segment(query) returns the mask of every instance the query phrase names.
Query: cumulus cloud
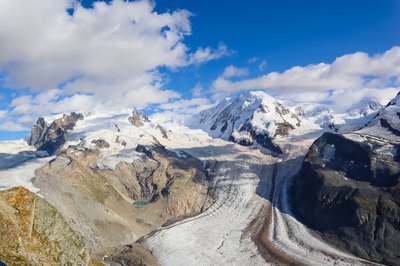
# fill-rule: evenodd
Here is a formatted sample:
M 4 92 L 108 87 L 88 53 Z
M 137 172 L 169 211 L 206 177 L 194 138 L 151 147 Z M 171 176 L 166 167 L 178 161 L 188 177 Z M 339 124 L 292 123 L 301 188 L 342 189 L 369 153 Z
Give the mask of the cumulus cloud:
M 249 74 L 249 72 L 247 68 L 238 68 L 232 65 L 226 67 L 222 75 L 222 77 L 227 78 L 240 77 L 245 76 Z
M 354 101 L 368 93 L 375 92 L 382 95 L 391 94 L 396 87 L 400 87 L 400 47 L 394 47 L 382 54 L 371 56 L 365 53 L 359 52 L 338 57 L 335 61 L 330 64 L 324 63 L 293 67 L 283 72 L 272 72 L 259 77 L 250 79 L 232 80 L 223 75 L 219 77 L 214 81 L 213 86 L 214 97 L 217 99 L 229 94 L 245 90 L 264 90 L 272 94 L 279 94 L 284 96 L 300 97 L 312 101 L 331 100 L 337 95 L 344 95 L 347 93 L 349 101 Z
M 189 55 L 189 58 L 188 63 L 191 64 L 199 64 L 212 60 L 218 59 L 224 56 L 228 56 L 232 54 L 234 52 L 230 50 L 229 50 L 227 46 L 224 43 L 220 42 L 216 50 L 209 47 L 204 48 L 200 48 L 195 52 Z
M 0 0 L 0 71 L 3 75 L 2 86 L 14 89 L 30 90 L 27 94 L 14 100 L 10 106 L 12 115 L 21 115 L 28 111 L 35 115 L 73 110 L 79 111 L 100 106 L 107 108 L 118 108 L 130 106 L 143 107 L 150 104 L 167 102 L 180 96 L 177 92 L 163 89 L 164 76 L 158 71 L 161 67 L 175 69 L 193 64 L 201 64 L 230 54 L 229 49 L 221 42 L 217 48 L 203 47 L 193 51 L 183 43 L 184 38 L 191 34 L 190 12 L 183 10 L 161 13 L 154 11 L 154 2 L 149 0 L 126 1 L 115 0 L 108 4 L 104 2 L 95 2 L 93 8 L 87 9 L 74 0 L 12 0 Z M 66 11 L 73 8 L 72 14 Z
M 5 110 L 0 110 L 0 119 L 5 118 L 7 114 L 7 111 Z
M 0 130 L 3 131 L 10 131 L 10 129 L 12 129 L 11 131 L 23 131 L 28 130 L 28 128 L 20 124 L 10 120 L 8 120 L 0 122 Z
M 191 99 L 184 99 L 167 103 L 162 104 L 161 103 L 160 108 L 164 110 L 171 110 L 176 111 L 179 113 L 190 113 L 192 114 L 203 108 L 207 108 L 207 106 L 211 104 L 210 100 L 207 98 L 193 98 Z
M 152 120 L 159 122 L 166 122 L 171 121 L 184 123 L 186 121 L 190 120 L 193 116 L 193 115 L 198 113 L 204 110 L 215 106 L 215 103 L 211 102 L 209 98 L 202 98 L 198 97 L 198 98 L 187 99 L 183 99 L 162 104 L 158 107 L 163 111 L 156 113 L 152 116 Z

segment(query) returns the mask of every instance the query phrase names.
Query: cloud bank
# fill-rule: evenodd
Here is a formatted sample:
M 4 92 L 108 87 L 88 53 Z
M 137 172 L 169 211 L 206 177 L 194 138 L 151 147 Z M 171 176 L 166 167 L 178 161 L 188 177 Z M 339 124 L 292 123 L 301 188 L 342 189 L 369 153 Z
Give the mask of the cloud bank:
M 163 103 L 180 96 L 176 91 L 163 89 L 164 76 L 160 73 L 159 68 L 177 69 L 193 64 L 200 64 L 229 54 L 228 48 L 222 43 L 215 49 L 203 47 L 193 51 L 183 43 L 184 38 L 191 34 L 190 12 L 183 10 L 161 13 L 154 12 L 154 3 L 149 0 L 140 0 L 131 2 L 120 0 L 115 0 L 109 4 L 97 1 L 91 9 L 85 8 L 75 1 L 69 0 L 0 0 L 0 69 L 3 87 L 30 91 L 29 95 L 14 99 L 9 108 L 9 115 L 21 115 L 27 112 L 34 116 L 58 112 L 66 112 L 75 108 L 92 110 L 98 106 L 110 109 L 132 106 L 143 107 L 149 104 Z M 19 122 L 30 119 L 18 117 Z
M 271 94 L 275 94 L 301 102 L 304 101 L 331 101 L 338 106 L 346 106 L 368 95 L 375 97 L 385 98 L 392 97 L 400 85 L 400 47 L 394 47 L 384 53 L 372 56 L 362 52 L 350 54 L 339 57 L 330 64 L 324 63 L 293 67 L 283 72 L 272 72 L 260 77 L 236 80 L 233 80 L 224 73 L 213 82 L 212 89 L 214 93 L 214 98 L 219 99 L 227 95 L 245 90 L 263 90 Z

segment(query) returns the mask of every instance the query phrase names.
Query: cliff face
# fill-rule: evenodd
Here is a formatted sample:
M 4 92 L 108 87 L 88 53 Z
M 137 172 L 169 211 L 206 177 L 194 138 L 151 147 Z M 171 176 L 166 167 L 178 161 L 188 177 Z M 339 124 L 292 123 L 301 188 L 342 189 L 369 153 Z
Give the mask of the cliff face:
M 354 134 L 342 135 L 338 134 L 326 133 L 315 141 L 305 158 L 301 170 L 293 188 L 294 204 L 295 211 L 309 226 L 322 232 L 326 239 L 341 248 L 363 258 L 387 264 L 399 265 L 400 261 L 400 163 L 400 146 L 399 142 L 393 142 L 369 136 Z
M 32 193 L 23 187 L 20 187 L 0 192 L 0 260 L 9 265 L 88 265 L 91 261 L 83 239 L 75 232 L 71 228 L 58 211 L 43 199 Z
M 78 114 L 74 112 L 66 116 L 64 113 L 63 117 L 55 120 L 49 125 L 47 123 L 43 118 L 39 118 L 33 128 L 31 132 L 30 138 L 28 144 L 33 146 L 41 151 L 46 151 L 50 155 L 54 153 L 58 149 L 65 143 L 65 134 L 68 130 L 72 130 L 75 126 L 78 120 L 83 119 L 83 114 Z
M 147 116 L 140 112 L 135 109 L 133 109 L 132 112 L 132 114 L 128 119 L 129 122 L 136 127 L 141 127 L 146 123 L 150 122 L 150 120 Z

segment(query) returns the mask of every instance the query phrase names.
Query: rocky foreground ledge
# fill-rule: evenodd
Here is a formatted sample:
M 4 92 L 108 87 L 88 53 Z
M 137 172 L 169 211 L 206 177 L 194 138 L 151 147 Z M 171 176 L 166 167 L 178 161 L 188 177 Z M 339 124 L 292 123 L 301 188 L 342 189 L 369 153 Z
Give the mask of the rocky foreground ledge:
M 10 265 L 86 265 L 94 263 L 90 258 L 88 250 L 82 237 L 72 230 L 70 226 L 59 212 L 45 200 L 26 189 L 22 187 L 15 188 L 0 192 L 0 260 Z

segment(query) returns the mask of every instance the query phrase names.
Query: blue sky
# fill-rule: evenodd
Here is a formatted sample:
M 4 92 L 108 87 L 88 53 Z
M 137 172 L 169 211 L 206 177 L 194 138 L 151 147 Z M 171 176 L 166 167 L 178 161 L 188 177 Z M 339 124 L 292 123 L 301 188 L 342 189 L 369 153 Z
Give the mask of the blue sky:
M 327 1 L 289 1 L 241 0 L 231 1 L 223 0 L 219 1 L 155 0 L 152 8 L 161 15 L 183 9 L 193 13 L 187 16 L 189 23 L 181 19 L 184 14 L 170 18 L 169 23 L 179 24 L 180 29 L 172 33 L 185 36 L 175 43 L 160 44 L 160 50 L 143 51 L 143 55 L 168 49 L 173 59 L 160 60 L 132 71 L 132 75 L 144 75 L 138 80 L 132 80 L 118 73 L 111 74 L 108 80 L 95 75 L 106 75 L 114 69 L 98 69 L 92 66 L 87 69 L 87 61 L 67 68 L 60 64 L 74 64 L 67 57 L 79 59 L 80 49 L 88 41 L 77 38 L 72 31 L 70 45 L 63 46 L 63 42 L 39 43 L 35 54 L 28 45 L 20 50 L 24 56 L 10 55 L 13 50 L 8 48 L 29 38 L 28 31 L 36 32 L 33 24 L 24 34 L 24 29 L 33 17 L 24 16 L 23 10 L 14 9 L 4 10 L 15 17 L 21 14 L 22 24 L 8 24 L 6 13 L 0 13 L 0 24 L 15 26 L 15 32 L 22 31 L 21 36 L 10 34 L 16 43 L 0 41 L 0 86 L 0 139 L 15 139 L 25 135 L 35 116 L 70 111 L 68 107 L 58 108 L 61 104 L 72 107 L 93 104 L 94 100 L 88 100 L 92 94 L 97 102 L 104 101 L 106 106 L 115 106 L 115 102 L 106 102 L 110 88 L 104 85 L 116 80 L 123 80 L 114 86 L 122 87 L 137 86 L 142 88 L 130 94 L 129 89 L 121 90 L 120 95 L 141 98 L 150 91 L 149 95 L 157 95 L 157 100 L 147 100 L 148 104 L 140 107 L 156 106 L 158 110 L 169 109 L 165 102 L 170 105 L 177 101 L 182 105 L 196 97 L 196 102 L 205 105 L 213 103 L 222 97 L 254 88 L 263 90 L 275 95 L 285 92 L 284 97 L 298 97 L 298 93 L 319 93 L 315 101 L 325 101 L 326 91 L 351 92 L 352 86 L 358 90 L 365 87 L 377 94 L 390 87 L 390 94 L 398 86 L 397 72 L 391 73 L 388 69 L 397 62 L 387 62 L 399 53 L 390 49 L 400 44 L 400 1 L 343 0 Z M 326 87 L 308 89 L 306 85 L 292 90 L 272 84 L 269 80 L 262 79 L 263 75 L 276 71 L 282 73 L 295 66 L 302 66 L 300 75 L 307 75 L 310 71 L 307 66 L 321 63 L 332 64 L 338 56 L 351 55 L 344 65 L 355 68 L 353 58 L 362 58 L 375 65 L 374 55 L 382 56 L 381 70 L 362 70 L 360 76 L 351 76 L 349 88 L 343 85 L 346 80 L 331 79 Z M 98 21 L 89 30 L 94 34 L 103 34 L 116 27 L 120 16 L 106 21 L 100 11 L 92 16 Z M 31 7 L 26 5 L 27 11 L 40 17 L 46 16 L 39 9 L 57 12 L 64 6 L 45 7 L 53 5 L 47 0 Z M 118 37 L 119 41 L 135 41 L 138 36 L 143 36 L 144 44 L 148 35 L 136 35 L 129 40 L 122 37 L 126 29 Z M 83 19 L 77 20 L 79 27 L 86 28 L 87 16 L 78 12 Z M 59 72 L 34 72 L 31 68 L 54 68 Z M 7 27 L 2 26 L 0 30 L 0 40 L 8 39 Z M 183 44 L 187 50 L 177 56 L 175 50 L 176 44 Z M 234 75 L 222 76 L 223 72 L 229 66 L 237 70 Z M 80 10 L 93 7 L 93 1 L 83 0 Z M 195 51 L 208 51 L 204 59 L 196 59 Z M 149 14 L 143 28 L 160 18 L 154 18 Z M 82 49 L 87 55 L 99 47 L 90 46 Z M 122 4 L 109 11 L 116 13 L 126 9 Z M 112 55 L 124 61 L 123 50 Z M 329 70 L 333 77 L 341 76 L 337 70 Z M 81 86 L 93 86 L 93 84 L 103 89 L 87 89 Z M 106 41 L 103 47 L 113 49 L 113 44 Z M 136 53 L 126 53 L 127 58 L 136 58 Z M 126 62 L 127 67 L 136 67 L 137 63 Z M 71 50 L 57 58 L 60 50 Z M 375 79 L 375 83 L 366 82 L 367 76 Z M 203 89 L 196 94 L 192 90 L 197 86 Z M 192 30 L 190 34 L 184 33 L 188 24 Z M 136 105 L 138 101 L 126 102 L 127 106 Z M 105 23 L 116 23 L 116 25 L 101 25 L 101 20 Z M 138 63 L 146 61 L 148 57 L 138 59 Z M 115 62 L 106 57 L 104 63 Z M 46 105 L 46 101 L 51 101 L 57 110 L 51 105 Z M 60 26 L 69 29 L 68 22 Z M 50 19 L 45 21 L 43 25 L 52 23 Z M 71 82 L 83 78 L 81 83 Z M 158 71 L 149 76 L 148 71 Z M 81 59 L 92 60 L 95 56 Z M 42 52 L 55 49 L 53 53 Z M 388 51 L 392 51 L 387 56 L 382 55 Z M 282 76 L 282 80 L 293 78 Z M 388 83 L 388 77 L 395 82 Z M 42 45 L 49 47 L 41 50 Z M 153 46 L 150 40 L 147 46 Z M 181 62 L 175 65 L 174 60 Z M 109 17 L 114 13 L 107 13 Z M 142 83 L 144 79 L 148 84 Z
M 205 87 L 221 73 L 226 65 L 230 64 L 252 68 L 251 73 L 255 76 L 268 71 L 282 71 L 296 65 L 304 65 L 322 62 L 332 62 L 336 57 L 346 54 L 361 51 L 371 54 L 381 53 L 400 43 L 400 1 L 378 1 L 374 0 L 356 1 L 340 0 L 336 1 L 298 1 L 294 0 L 272 1 L 259 0 L 255 1 L 241 0 L 229 1 L 225 0 L 219 1 L 193 1 L 177 0 L 173 1 L 157 1 L 158 10 L 185 8 L 196 14 L 192 18 L 193 35 L 185 40 L 192 48 L 206 44 L 215 45 L 222 40 L 229 48 L 238 52 L 233 56 L 215 61 L 201 67 L 187 70 L 188 75 L 177 74 L 171 81 L 171 86 L 178 87 L 184 86 L 185 91 L 194 86 L 195 81 L 203 82 Z M 246 62 L 253 56 L 267 61 L 267 66 L 262 72 L 258 69 L 256 64 L 250 65 Z M 198 75 L 199 79 L 193 80 L 192 75 Z

